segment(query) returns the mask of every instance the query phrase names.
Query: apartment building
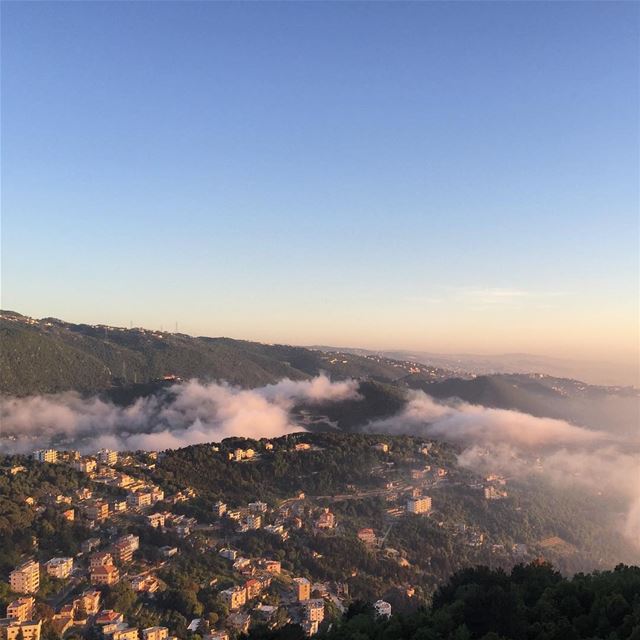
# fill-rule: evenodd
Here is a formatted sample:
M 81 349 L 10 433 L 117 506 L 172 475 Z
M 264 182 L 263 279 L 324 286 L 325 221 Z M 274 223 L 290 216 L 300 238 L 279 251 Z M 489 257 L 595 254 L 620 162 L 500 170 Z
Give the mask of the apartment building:
M 95 472 L 97 465 L 96 460 L 89 458 L 82 458 L 75 461 L 71 465 L 74 470 L 87 474 Z
M 335 526 L 335 516 L 328 508 L 324 508 L 316 521 L 315 526 L 319 529 L 333 529 Z
M 246 599 L 250 600 L 258 596 L 262 589 L 262 585 L 260 581 L 255 579 L 250 579 L 245 582 L 246 595 Z
M 305 601 L 310 599 L 311 589 L 311 584 L 309 580 L 303 577 L 298 577 L 293 580 L 296 597 L 297 601 L 300 602 Z
M 40 567 L 39 563 L 33 560 L 29 560 L 12 571 L 10 575 L 10 585 L 13 592 L 26 594 L 38 592 L 40 581 Z
M 148 492 L 137 491 L 139 492 L 128 493 L 127 498 L 127 506 L 134 508 L 141 508 L 146 507 L 151 505 L 151 494 Z
M 147 516 L 147 521 L 149 525 L 153 528 L 161 528 L 165 526 L 166 515 L 163 513 L 155 513 Z
M 309 599 L 302 603 L 304 610 L 304 619 L 313 622 L 322 622 L 324 619 L 324 614 L 325 604 L 323 599 Z
M 244 587 L 236 586 L 220 592 L 220 596 L 223 602 L 227 605 L 230 610 L 238 609 L 246 603 L 246 590 Z
M 90 558 L 90 569 L 92 570 L 100 566 L 110 565 L 114 565 L 113 557 L 110 552 L 103 551 L 94 553 Z
M 33 452 L 33 458 L 39 462 L 53 463 L 57 462 L 58 456 L 58 452 L 53 449 L 44 449 Z
M 213 509 L 214 514 L 218 517 L 222 517 L 227 510 L 227 504 L 221 501 L 219 501 L 214 504 Z
M 139 592 L 152 593 L 156 592 L 160 588 L 160 584 L 158 580 L 155 576 L 151 575 L 145 576 L 136 576 L 131 579 L 131 586 L 134 591 Z
M 85 508 L 85 512 L 88 519 L 96 521 L 102 521 L 108 518 L 109 514 L 109 505 L 106 501 L 100 500 L 96 500 L 89 504 Z
M 136 628 L 132 628 L 127 626 L 127 627 L 116 629 L 111 635 L 112 640 L 139 640 L 139 630 Z
M 118 453 L 115 451 L 107 449 L 101 449 L 97 455 L 98 459 L 101 463 L 106 465 L 111 466 L 116 464 L 118 460 Z
M 281 562 L 276 560 L 261 560 L 261 566 L 266 572 L 274 574 L 281 574 Z
M 130 562 L 133 558 L 133 554 L 139 547 L 139 537 L 134 535 L 128 535 L 120 538 L 114 543 L 114 556 L 118 563 L 123 564 Z
M 40 640 L 42 620 L 35 621 L 31 620 L 27 621 L 20 621 L 8 618 L 0 621 L 0 640 Z
M 142 630 L 143 640 L 164 640 L 168 639 L 169 631 L 167 627 L 157 626 L 146 628 Z
M 119 571 L 117 567 L 111 563 L 106 565 L 103 565 L 93 568 L 90 573 L 91 583 L 95 585 L 103 585 L 110 586 L 117 583 L 119 579 Z
M 414 514 L 423 514 L 428 513 L 431 509 L 432 505 L 432 501 L 430 497 L 426 496 L 419 497 L 410 497 L 407 501 L 407 512 Z
M 64 579 L 68 578 L 73 570 L 73 558 L 69 557 L 57 557 L 50 560 L 45 564 L 45 568 L 48 575 L 60 579 Z
M 24 622 L 32 619 L 35 601 L 34 597 L 28 596 L 19 598 L 11 602 L 7 607 L 6 614 L 7 618 L 13 619 Z
M 81 594 L 81 596 L 77 599 L 78 605 L 87 615 L 94 615 L 98 613 L 100 606 L 101 592 L 97 590 L 87 590 Z
M 111 508 L 112 512 L 117 513 L 121 513 L 127 511 L 127 501 L 125 500 L 114 500 L 111 504 Z

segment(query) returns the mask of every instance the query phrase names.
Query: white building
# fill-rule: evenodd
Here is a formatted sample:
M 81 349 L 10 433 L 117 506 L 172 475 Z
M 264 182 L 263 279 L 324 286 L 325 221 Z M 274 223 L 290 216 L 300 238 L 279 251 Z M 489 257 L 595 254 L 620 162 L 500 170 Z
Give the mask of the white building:
M 118 540 L 123 543 L 127 543 L 133 551 L 139 550 L 140 545 L 140 541 L 139 536 L 131 534 L 123 536 Z
M 45 566 L 47 574 L 55 578 L 64 579 L 68 578 L 73 570 L 73 558 L 69 557 L 56 557 L 45 563 Z
M 383 600 L 379 600 L 374 603 L 374 607 L 377 616 L 382 617 L 387 617 L 387 618 L 391 616 L 392 609 L 391 604 Z
M 96 461 L 90 458 L 81 458 L 72 462 L 72 468 L 77 471 L 88 474 L 93 473 L 96 469 L 97 464 Z
M 285 530 L 283 524 L 276 524 L 274 525 L 268 525 L 264 527 L 264 531 L 271 534 L 279 537 L 284 540 L 288 538 L 288 534 Z
M 110 466 L 116 464 L 118 460 L 118 453 L 115 451 L 107 449 L 101 449 L 98 453 L 98 458 L 101 463 L 105 464 Z

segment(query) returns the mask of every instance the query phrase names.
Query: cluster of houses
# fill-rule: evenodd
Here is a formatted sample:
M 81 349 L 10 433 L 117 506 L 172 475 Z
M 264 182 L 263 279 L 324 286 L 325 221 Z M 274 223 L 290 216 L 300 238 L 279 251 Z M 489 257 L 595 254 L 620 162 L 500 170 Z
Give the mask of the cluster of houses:
M 506 486 L 506 480 L 503 476 L 496 474 L 490 474 L 484 478 L 486 483 L 483 489 L 485 499 L 490 500 L 499 500 L 508 497 L 508 493 L 504 487 Z
M 111 517 L 129 511 L 138 512 L 165 499 L 164 491 L 155 485 L 112 468 L 119 460 L 119 453 L 108 449 L 101 449 L 94 457 L 82 456 L 77 452 L 59 452 L 53 449 L 45 449 L 33 452 L 33 458 L 41 462 L 53 463 L 66 462 L 75 470 L 87 475 L 93 483 L 126 491 L 126 497 L 108 499 L 95 495 L 93 490 L 85 487 L 76 491 L 74 497 L 61 495 L 53 496 L 52 501 L 58 505 L 68 505 L 61 515 L 71 521 L 76 519 L 78 509 L 83 514 L 89 527 L 96 527 Z M 173 496 L 170 501 L 175 502 L 185 501 L 193 497 L 193 490 L 186 490 Z M 26 502 L 35 507 L 34 498 L 27 497 Z
M 281 565 L 279 561 L 260 558 L 253 560 L 247 558 L 239 557 L 234 549 L 224 548 L 220 550 L 220 555 L 233 563 L 233 569 L 244 576 L 250 576 L 242 584 L 236 585 L 220 592 L 220 596 L 231 612 L 236 612 L 231 622 L 239 631 L 248 632 L 250 616 L 245 612 L 244 617 L 237 612 L 257 597 L 270 586 L 273 576 L 281 573 Z M 324 620 L 325 612 L 325 602 L 323 598 L 311 598 L 312 584 L 306 577 L 295 577 L 291 582 L 292 587 L 290 600 L 287 607 L 288 619 L 297 621 L 308 635 L 314 635 L 318 630 L 320 623 Z M 268 619 L 277 608 L 262 604 L 252 608 Z M 233 623 L 234 621 L 242 621 L 240 627 Z
M 184 538 L 190 534 L 198 523 L 197 519 L 180 514 L 175 514 L 171 512 L 164 511 L 162 512 L 156 512 L 146 515 L 146 519 L 147 523 L 151 528 L 165 530 L 171 530 L 176 533 L 179 537 Z
M 245 507 L 231 508 L 225 503 L 220 500 L 213 505 L 213 514 L 219 518 L 232 522 L 236 531 L 241 534 L 251 530 L 260 529 L 283 540 L 288 538 L 290 529 L 301 529 L 304 525 L 310 508 L 303 502 L 305 496 L 300 492 L 296 497 L 275 511 L 269 508 L 266 503 L 259 501 L 248 503 Z M 336 528 L 336 519 L 334 514 L 327 508 L 316 510 L 315 517 L 311 521 L 315 530 L 329 530 Z M 156 514 L 152 514 L 149 518 L 153 518 Z M 312 510 L 310 515 L 314 515 Z
M 92 587 L 64 605 L 52 617 L 53 628 L 62 636 L 69 628 L 90 624 L 99 628 L 105 640 L 171 640 L 167 627 L 130 628 L 120 612 L 100 609 L 100 591 L 127 579 L 135 593 L 152 594 L 164 587 L 152 570 L 128 577 L 125 567 L 133 560 L 140 544 L 138 536 L 129 534 L 114 538 L 122 530 L 119 525 L 132 519 L 151 528 L 174 533 L 187 544 L 198 538 L 192 535 L 199 523 L 196 519 L 168 511 L 167 504 L 177 504 L 197 497 L 194 489 L 187 487 L 170 496 L 144 478 L 134 477 L 132 468 L 154 469 L 159 454 L 130 456 L 106 449 L 99 450 L 94 456 L 44 449 L 34 453 L 33 458 L 44 463 L 65 463 L 88 477 L 92 484 L 75 492 L 74 496 L 54 495 L 50 500 L 61 508 L 64 517 L 70 520 L 81 517 L 90 528 L 111 531 L 108 547 L 100 537 L 90 538 L 82 543 L 82 552 L 88 556 L 88 568 L 78 570 L 88 577 Z M 206 620 L 194 619 L 188 629 L 198 632 L 205 640 L 229 640 L 229 631 L 247 632 L 252 618 L 271 623 L 277 611 L 286 611 L 286 619 L 301 625 L 308 635 L 314 635 L 325 618 L 325 598 L 330 598 L 341 608 L 337 587 L 331 594 L 322 584 L 312 584 L 306 577 L 283 575 L 280 560 L 268 558 L 246 558 L 228 546 L 211 546 L 230 563 L 236 584 L 218 592 L 218 597 L 230 614 L 221 622 L 225 629 L 212 630 Z M 213 526 L 239 534 L 258 529 L 285 541 L 296 528 L 334 536 L 334 530 L 342 531 L 331 508 L 314 506 L 300 493 L 275 508 L 259 500 L 235 508 L 220 500 L 211 506 L 218 522 Z M 74 558 L 55 556 L 41 566 L 34 560 L 27 561 L 10 574 L 11 590 L 23 595 L 8 606 L 6 619 L 0 621 L 0 640 L 40 640 L 41 621 L 34 621 L 34 594 L 38 593 L 41 570 L 60 580 L 68 580 L 74 573 Z M 406 479 L 390 478 L 384 491 L 394 505 L 386 511 L 391 519 L 409 514 L 421 516 L 433 515 L 432 498 L 422 491 L 447 480 L 448 469 L 423 463 L 433 452 L 431 443 L 422 443 L 417 450 L 419 467 L 402 473 Z M 357 538 L 372 551 L 378 546 L 385 554 L 395 553 L 401 566 L 409 566 L 405 554 L 383 547 L 388 533 L 378 536 L 373 528 L 365 527 L 356 531 Z M 212 445 L 211 449 L 233 462 L 255 461 L 262 455 L 250 447 L 220 451 L 220 446 Z M 488 501 L 506 497 L 504 477 L 491 474 L 481 486 Z M 379 442 L 371 446 L 381 454 L 379 468 L 382 475 L 390 474 L 394 467 L 391 444 Z M 275 575 L 278 590 L 288 583 L 289 592 L 278 606 L 269 603 Z M 471 528 L 462 532 L 470 546 L 481 546 L 484 542 L 483 532 Z M 294 439 L 287 444 L 288 451 L 305 452 L 316 448 L 306 442 Z M 377 615 L 389 617 L 392 605 L 379 599 L 374 605 Z M 160 556 L 166 561 L 178 553 L 178 547 L 159 547 Z M 262 444 L 265 452 L 273 451 L 273 443 Z M 164 509 L 154 508 L 160 501 Z M 355 493 L 358 487 L 346 487 Z M 212 528 L 202 524 L 201 530 Z
M 35 599 L 31 596 L 21 597 L 13 601 L 7 606 L 6 617 L 0 620 L 0 637 L 4 640 L 18 640 L 22 638 L 25 640 L 40 640 L 42 625 L 42 620 L 36 619 L 35 612 Z
M 257 460 L 260 456 L 254 449 L 250 448 L 243 449 L 238 447 L 231 451 L 226 452 L 227 459 L 236 462 L 243 462 Z M 314 448 L 310 443 L 304 442 L 294 442 L 292 448 L 293 451 L 308 451 Z M 267 442 L 263 445 L 265 451 L 273 451 L 274 448 L 272 442 Z M 213 446 L 212 449 L 215 453 L 219 451 L 219 446 Z
M 167 498 L 160 488 L 116 468 L 121 459 L 117 452 L 104 449 L 91 456 L 48 449 L 34 452 L 33 458 L 44 463 L 64 463 L 88 477 L 93 484 L 77 490 L 72 496 L 57 495 L 44 498 L 64 510 L 64 517 L 72 521 L 80 514 L 88 528 L 117 531 L 124 515 L 153 528 L 176 533 L 186 539 L 198 523 L 196 519 L 166 511 L 150 512 L 158 501 L 174 504 L 195 498 L 196 492 L 189 487 Z M 71 628 L 91 625 L 99 629 L 106 640 L 168 640 L 170 631 L 164 627 L 141 629 L 129 627 L 120 612 L 100 609 L 101 590 L 115 585 L 126 578 L 135 592 L 152 594 L 162 586 L 152 570 L 129 578 L 124 567 L 131 562 L 140 544 L 138 536 L 129 534 L 111 540 L 105 549 L 102 537 L 89 538 L 82 543 L 81 550 L 89 560 L 86 569 L 80 567 L 78 577 L 86 576 L 92 587 L 62 606 L 49 618 L 53 628 L 61 637 Z M 239 557 L 236 551 L 224 547 L 219 553 L 231 561 L 233 571 L 240 575 L 241 583 L 219 592 L 219 600 L 229 608 L 229 618 L 223 621 L 228 628 L 237 631 L 247 631 L 253 613 L 268 623 L 279 607 L 263 603 L 262 597 L 269 590 L 273 577 L 283 571 L 279 560 L 267 558 L 250 559 Z M 39 591 L 41 570 L 62 581 L 68 581 L 74 573 L 74 557 L 55 557 L 43 564 L 29 559 L 10 573 L 11 591 L 23 595 L 10 605 L 6 620 L 0 621 L 0 640 L 40 640 L 42 620 L 34 620 L 35 594 Z M 305 515 L 314 516 L 313 510 L 305 514 L 304 494 L 298 494 L 289 505 L 273 510 L 259 500 L 233 510 L 221 501 L 212 506 L 215 514 L 232 522 L 239 533 L 259 528 L 284 540 L 289 536 L 289 528 L 302 528 Z M 309 635 L 315 633 L 324 618 L 324 599 L 310 597 L 310 581 L 301 578 L 294 582 L 295 594 L 288 608 L 288 618 L 301 624 Z M 311 521 L 318 530 L 335 528 L 335 515 L 328 509 L 321 509 Z M 227 630 L 210 630 L 207 624 L 197 626 L 205 640 L 228 640 Z M 230 459 L 237 461 L 255 459 L 256 453 L 250 449 L 238 449 L 230 453 Z M 177 548 L 166 546 L 158 550 L 166 560 L 179 552 Z M 110 488 L 126 492 L 126 497 L 118 498 Z M 41 508 L 32 497 L 26 501 L 37 509 Z M 126 466 L 154 465 L 137 461 Z M 297 450 L 307 450 L 304 443 L 296 443 Z
M 51 616 L 50 620 L 53 630 L 62 637 L 71 627 L 85 627 L 90 623 L 101 629 L 104 640 L 165 640 L 169 638 L 168 627 L 153 627 L 141 630 L 128 627 L 122 614 L 111 610 L 100 610 L 101 592 L 98 588 L 90 588 L 75 597 Z M 39 590 L 40 564 L 33 559 L 22 564 L 10 573 L 10 582 L 12 591 L 23 595 L 10 602 L 6 611 L 6 617 L 0 620 L 0 639 L 5 640 L 40 640 L 42 628 L 42 619 L 37 619 L 35 599 L 33 595 Z M 105 573 L 101 573 L 101 568 L 108 567 L 115 569 L 117 580 L 117 570 L 109 553 L 98 553 L 91 556 L 91 582 L 97 585 L 108 584 L 103 581 Z M 64 562 L 49 562 L 44 565 L 48 573 L 52 567 L 64 566 L 63 576 L 68 576 L 67 569 L 71 558 L 55 558 Z
M 138 536 L 130 535 L 120 537 L 116 540 L 108 551 L 99 551 L 92 554 L 89 560 L 89 573 L 91 584 L 98 585 L 111 586 L 118 583 L 120 579 L 120 571 L 119 567 L 131 562 L 133 555 L 140 547 L 140 540 Z
M 114 469 L 121 455 L 112 450 L 102 449 L 93 456 L 82 456 L 77 452 L 62 452 L 52 449 L 43 449 L 33 453 L 33 459 L 43 463 L 65 463 L 78 472 L 86 474 L 95 488 L 82 487 L 71 496 L 59 495 L 45 496 L 44 502 L 62 508 L 61 516 L 73 522 L 81 513 L 88 528 L 98 528 L 110 518 L 126 512 L 136 515 L 164 498 L 164 492 L 158 487 Z M 90 623 L 100 628 L 106 640 L 164 640 L 169 637 L 167 628 L 131 629 L 124 623 L 122 614 L 100 610 L 101 588 L 116 585 L 122 578 L 121 569 L 131 561 L 140 544 L 138 535 L 121 535 L 111 542 L 106 550 L 94 551 L 103 544 L 100 537 L 86 539 L 81 546 L 81 554 L 90 554 L 87 570 L 81 571 L 93 586 L 65 604 L 50 617 L 52 628 L 61 638 L 71 627 L 83 627 Z M 35 595 L 39 591 L 41 572 L 67 583 L 74 573 L 74 557 L 55 557 L 42 564 L 33 559 L 28 560 L 13 570 L 9 577 L 11 590 L 17 594 L 25 594 L 8 605 L 6 619 L 0 620 L 0 640 L 39 640 L 42 626 L 42 619 L 35 620 Z M 159 581 L 152 575 L 131 577 L 130 582 L 134 591 L 154 592 L 159 586 Z M 126 490 L 126 497 L 109 499 L 96 494 L 100 485 Z M 32 497 L 27 497 L 24 501 L 38 511 L 45 509 Z M 190 492 L 174 495 L 175 502 L 189 499 Z M 17 467 L 13 475 L 27 469 Z M 166 549 L 167 556 L 172 555 L 172 549 Z M 151 459 L 157 454 L 148 454 Z

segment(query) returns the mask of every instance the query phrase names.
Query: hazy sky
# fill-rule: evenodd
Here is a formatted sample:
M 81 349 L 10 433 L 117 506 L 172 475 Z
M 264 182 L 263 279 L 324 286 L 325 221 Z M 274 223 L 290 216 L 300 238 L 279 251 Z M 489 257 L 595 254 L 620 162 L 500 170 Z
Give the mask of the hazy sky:
M 173 328 L 176 321 L 184 332 L 296 343 L 485 352 L 521 351 L 632 362 L 638 355 L 639 3 L 376 3 L 2 2 L 2 307 L 37 316 L 51 315 L 74 321 Z

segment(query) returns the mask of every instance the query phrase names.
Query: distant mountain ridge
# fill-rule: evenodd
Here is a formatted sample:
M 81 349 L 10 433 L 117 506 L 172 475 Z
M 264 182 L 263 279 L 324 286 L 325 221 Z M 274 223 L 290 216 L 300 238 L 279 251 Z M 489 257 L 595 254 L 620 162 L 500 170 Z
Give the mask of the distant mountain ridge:
M 222 380 L 244 387 L 253 387 L 276 382 L 282 378 L 303 379 L 317 375 L 323 371 L 337 379 L 352 377 L 393 383 L 411 374 L 424 382 L 447 379 L 453 372 L 425 365 L 416 366 L 376 356 L 332 353 L 285 345 L 270 345 L 221 337 L 194 337 L 182 334 L 136 328 L 132 329 L 71 323 L 53 318 L 34 319 L 11 311 L 1 311 L 0 316 L 0 393 L 23 396 L 39 393 L 53 393 L 72 389 L 84 392 L 97 392 L 134 383 L 147 383 L 171 374 L 184 379 Z
M 19 396 L 75 390 L 84 393 L 107 393 L 115 401 L 126 404 L 139 395 L 146 395 L 160 388 L 164 376 L 176 376 L 184 379 L 221 380 L 246 388 L 274 383 L 283 378 L 298 380 L 309 378 L 325 372 L 334 379 L 356 378 L 360 380 L 365 400 L 362 404 L 350 401 L 325 410 L 343 429 L 356 430 L 370 419 L 396 412 L 408 390 L 421 390 L 437 399 L 455 398 L 492 408 L 516 410 L 537 416 L 563 419 L 594 428 L 610 428 L 618 433 L 633 435 L 640 421 L 640 398 L 638 390 L 630 388 L 594 386 L 575 380 L 539 374 L 498 374 L 473 376 L 414 361 L 397 360 L 378 354 L 264 344 L 221 337 L 193 337 L 184 334 L 71 323 L 52 318 L 36 319 L 4 310 L 0 315 L 0 393 Z
M 611 362 L 584 361 L 524 353 L 471 354 L 467 353 L 437 353 L 420 351 L 396 350 L 374 350 L 358 348 L 338 348 L 327 346 L 314 347 L 326 352 L 339 351 L 361 355 L 378 355 L 397 360 L 424 363 L 455 372 L 458 376 L 467 377 L 471 375 L 516 374 L 542 373 L 559 378 L 579 379 L 592 385 L 609 386 L 621 386 L 640 385 L 640 371 L 637 366 L 616 364 Z

